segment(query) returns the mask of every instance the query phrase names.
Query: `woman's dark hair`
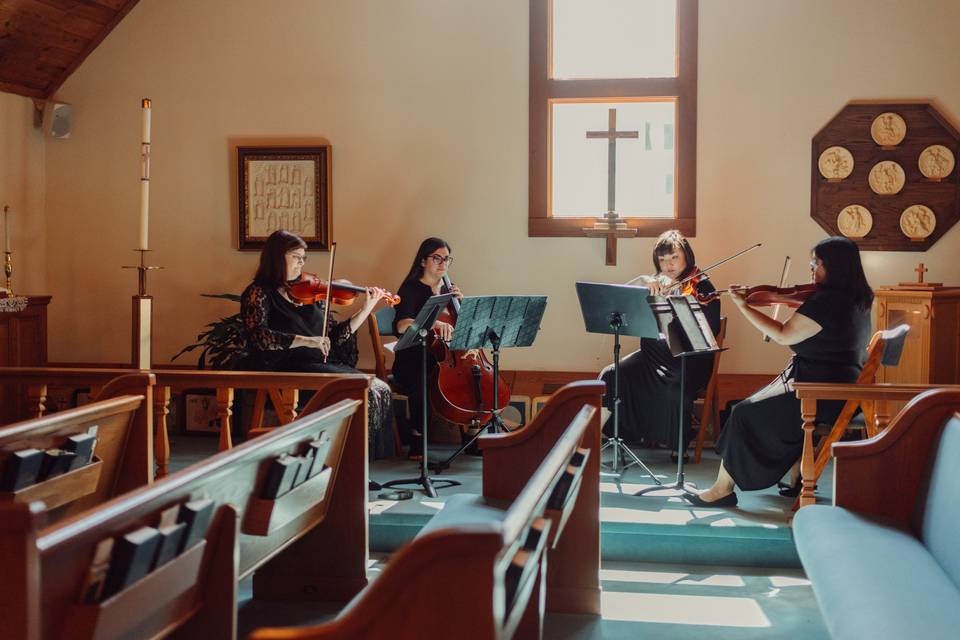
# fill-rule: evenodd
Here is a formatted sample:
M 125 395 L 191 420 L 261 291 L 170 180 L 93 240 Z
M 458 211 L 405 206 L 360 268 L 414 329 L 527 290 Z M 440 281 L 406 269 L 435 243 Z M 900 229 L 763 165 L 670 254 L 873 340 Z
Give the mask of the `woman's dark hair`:
M 298 236 L 286 230 L 276 230 L 268 237 L 261 252 L 259 265 L 253 280 L 262 286 L 273 287 L 279 287 L 284 285 L 286 281 L 286 261 L 285 256 L 287 252 L 298 248 L 307 249 L 307 243 Z
M 688 276 L 696 266 L 696 262 L 695 255 L 687 239 L 678 230 L 668 230 L 660 235 L 657 239 L 652 255 L 652 259 L 655 273 L 659 275 L 660 271 L 659 257 L 676 252 L 682 252 L 685 257 L 686 266 L 678 279 L 682 279 Z
M 419 280 L 423 274 L 423 267 L 421 263 L 430 255 L 440 248 L 446 248 L 452 255 L 452 250 L 449 244 L 442 239 L 435 237 L 429 237 L 422 242 L 414 259 L 410 269 L 404 281 L 404 283 L 414 280 Z
M 814 255 L 821 260 L 826 272 L 826 277 L 823 285 L 835 290 L 839 290 L 846 294 L 860 310 L 870 309 L 873 299 L 873 292 L 865 277 L 862 265 L 859 248 L 852 240 L 841 236 L 833 236 L 820 241 L 813 248 Z

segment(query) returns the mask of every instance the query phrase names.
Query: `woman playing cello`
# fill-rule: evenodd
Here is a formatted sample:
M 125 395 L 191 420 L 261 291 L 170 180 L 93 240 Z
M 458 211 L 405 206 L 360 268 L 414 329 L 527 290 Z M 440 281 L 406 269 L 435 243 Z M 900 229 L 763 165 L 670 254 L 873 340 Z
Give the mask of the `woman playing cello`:
M 677 440 L 677 409 L 680 396 L 680 361 L 672 355 L 669 346 L 662 340 L 642 338 L 640 349 L 623 358 L 620 365 L 620 436 L 629 442 L 675 447 Z M 658 236 L 652 256 L 655 273 L 651 276 L 641 276 L 638 283 L 650 289 L 650 295 L 665 295 L 669 293 L 706 296 L 716 290 L 707 278 L 693 278 L 680 288 L 676 284 L 698 273 L 694 253 L 687 239 L 676 230 L 670 230 Z M 689 419 L 695 393 L 707 383 L 712 370 L 713 358 L 704 356 L 690 359 L 687 364 L 683 400 L 686 404 L 684 432 L 685 445 L 692 438 Z M 714 333 L 719 332 L 720 316 L 720 304 L 716 300 L 704 306 L 704 313 Z M 601 371 L 600 379 L 607 383 L 606 409 L 612 409 L 611 389 L 613 380 L 613 364 Z
M 393 329 L 398 338 L 410 326 L 422 307 L 431 296 L 452 293 L 458 298 L 463 297 L 458 287 L 452 284 L 448 288 L 443 281 L 453 257 L 449 244 L 440 238 L 430 237 L 421 243 L 408 273 L 398 291 L 401 301 L 397 306 Z M 422 448 L 419 427 L 422 423 L 422 403 L 417 401 L 422 393 L 421 354 L 418 349 L 407 349 L 396 353 L 392 371 L 397 382 L 410 396 L 411 427 L 400 434 L 402 442 L 410 447 L 410 456 L 418 456 Z M 450 340 L 453 334 L 453 325 L 438 319 L 432 328 L 441 340 Z M 428 379 L 437 366 L 437 362 L 432 352 L 428 352 Z

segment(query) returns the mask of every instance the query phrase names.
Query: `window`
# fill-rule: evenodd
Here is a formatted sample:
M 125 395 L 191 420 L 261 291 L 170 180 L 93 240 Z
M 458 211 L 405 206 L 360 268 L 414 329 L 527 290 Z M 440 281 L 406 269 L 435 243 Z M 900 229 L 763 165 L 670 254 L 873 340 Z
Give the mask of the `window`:
M 673 227 L 690 236 L 695 233 L 697 0 L 530 0 L 530 97 L 529 236 L 579 236 L 608 210 L 608 160 L 616 162 L 614 208 L 640 236 L 654 236 Z M 610 130 L 616 131 L 614 143 L 609 142 Z

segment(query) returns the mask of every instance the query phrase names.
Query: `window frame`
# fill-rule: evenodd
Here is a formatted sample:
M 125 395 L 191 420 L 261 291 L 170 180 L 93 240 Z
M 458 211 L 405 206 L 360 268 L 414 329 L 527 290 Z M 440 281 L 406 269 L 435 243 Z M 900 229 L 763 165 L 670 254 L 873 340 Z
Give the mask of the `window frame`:
M 649 99 L 673 100 L 676 108 L 675 145 L 675 164 L 674 217 L 623 217 L 629 228 L 636 229 L 638 237 L 654 237 L 669 229 L 677 229 L 686 236 L 696 236 L 696 169 L 698 0 L 677 0 L 677 75 L 673 78 L 603 79 L 576 79 L 562 80 L 550 78 L 552 55 L 551 13 L 553 0 L 530 0 L 529 95 L 529 178 L 528 237 L 586 237 L 582 229 L 593 226 L 599 215 L 579 217 L 552 217 L 551 208 L 552 102 L 588 101 L 621 102 Z

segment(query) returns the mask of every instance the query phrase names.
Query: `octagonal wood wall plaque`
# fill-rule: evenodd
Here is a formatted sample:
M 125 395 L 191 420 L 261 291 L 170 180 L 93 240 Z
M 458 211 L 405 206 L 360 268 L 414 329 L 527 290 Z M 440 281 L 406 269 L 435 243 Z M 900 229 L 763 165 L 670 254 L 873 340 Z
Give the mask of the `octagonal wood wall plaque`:
M 960 172 L 953 159 L 960 157 L 960 134 L 930 103 L 849 103 L 814 136 L 812 144 L 811 217 L 831 235 L 847 235 L 865 250 L 926 251 L 960 219 Z M 852 171 L 841 179 L 843 172 L 824 169 L 825 153 L 833 147 L 840 147 L 852 156 Z M 863 236 L 866 224 L 852 224 L 848 207 L 857 205 L 870 213 L 872 223 Z M 889 144 L 902 136 L 886 135 L 884 130 L 901 123 L 890 113 L 901 119 L 906 131 L 897 144 Z M 895 189 L 901 178 L 893 163 L 903 171 L 902 188 Z M 878 134 L 885 147 L 877 142 Z

